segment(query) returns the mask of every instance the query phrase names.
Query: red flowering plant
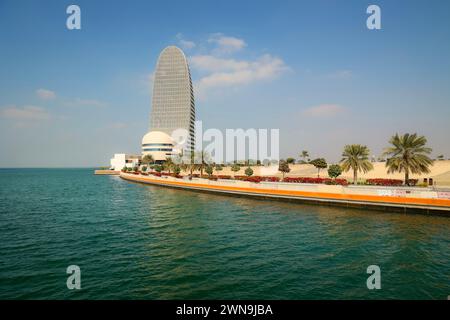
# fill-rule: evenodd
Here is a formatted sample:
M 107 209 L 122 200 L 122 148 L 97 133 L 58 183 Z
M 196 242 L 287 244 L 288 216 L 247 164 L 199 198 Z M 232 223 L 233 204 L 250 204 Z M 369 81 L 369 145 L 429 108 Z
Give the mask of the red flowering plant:
M 243 180 L 246 181 L 256 183 L 258 183 L 262 181 L 262 178 L 258 176 L 249 176 L 251 177 L 247 177 Z
M 348 181 L 345 179 L 336 179 L 329 181 L 325 181 L 325 184 L 332 185 L 339 185 L 346 186 L 348 185 Z
M 366 183 L 370 185 L 385 186 L 399 186 L 403 185 L 403 180 L 395 179 L 387 179 L 379 178 L 376 178 L 372 179 L 368 179 L 367 178 Z
M 262 181 L 269 182 L 279 182 L 280 180 L 280 178 L 279 177 L 271 176 L 264 176 L 263 178 L 262 176 Z
M 257 183 L 264 181 L 271 182 L 277 182 L 281 179 L 277 177 L 265 176 L 249 176 L 251 177 L 241 175 L 237 175 L 233 177 L 236 180 L 252 182 Z

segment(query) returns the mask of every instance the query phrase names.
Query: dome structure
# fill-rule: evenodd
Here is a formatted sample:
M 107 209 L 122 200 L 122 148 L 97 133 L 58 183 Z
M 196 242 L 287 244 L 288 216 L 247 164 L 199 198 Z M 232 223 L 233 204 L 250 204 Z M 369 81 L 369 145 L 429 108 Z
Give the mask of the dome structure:
M 142 156 L 151 155 L 156 162 L 160 162 L 165 160 L 165 159 L 173 154 L 175 145 L 173 140 L 168 134 L 161 131 L 150 131 L 143 137 L 142 142 Z

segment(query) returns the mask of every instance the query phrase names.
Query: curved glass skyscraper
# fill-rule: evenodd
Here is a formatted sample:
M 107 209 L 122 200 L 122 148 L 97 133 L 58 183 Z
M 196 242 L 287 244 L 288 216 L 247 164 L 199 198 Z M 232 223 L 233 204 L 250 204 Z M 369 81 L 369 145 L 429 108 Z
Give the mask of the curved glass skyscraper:
M 185 56 L 182 50 L 175 46 L 169 46 L 162 51 L 158 59 L 154 80 L 153 88 L 152 107 L 150 121 L 150 131 L 159 131 L 167 134 L 171 136 L 174 130 L 181 129 L 187 130 L 188 134 L 185 146 L 185 150 L 193 150 L 195 144 L 194 135 L 195 113 L 195 106 L 193 90 L 189 67 Z

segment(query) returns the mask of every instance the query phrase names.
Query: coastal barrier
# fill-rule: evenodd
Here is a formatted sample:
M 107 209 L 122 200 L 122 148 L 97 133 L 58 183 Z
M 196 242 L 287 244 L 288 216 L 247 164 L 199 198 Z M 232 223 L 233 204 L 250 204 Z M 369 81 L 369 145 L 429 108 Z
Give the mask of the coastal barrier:
M 101 169 L 97 169 L 99 170 L 95 170 L 94 173 L 96 175 L 119 175 L 120 172 L 119 171 L 109 170 Z
M 241 196 L 259 197 L 273 199 L 286 200 L 364 208 L 378 209 L 390 211 L 450 214 L 450 191 L 439 191 L 427 188 L 395 187 L 363 186 L 348 186 L 317 184 L 289 183 L 277 182 L 262 182 L 258 183 L 236 180 L 211 180 L 199 178 L 189 179 L 185 177 L 181 179 L 168 176 L 160 177 L 121 172 L 120 177 L 126 180 L 147 184 L 158 185 L 160 186 Z

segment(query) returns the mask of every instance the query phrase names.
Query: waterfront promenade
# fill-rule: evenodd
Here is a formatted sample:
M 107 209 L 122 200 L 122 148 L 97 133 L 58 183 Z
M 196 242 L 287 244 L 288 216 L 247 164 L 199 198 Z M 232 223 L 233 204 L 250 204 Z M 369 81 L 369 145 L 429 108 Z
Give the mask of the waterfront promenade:
M 431 188 L 407 187 L 354 186 L 348 186 L 300 183 L 266 182 L 255 183 L 246 181 L 232 180 L 220 180 L 215 181 L 201 178 L 183 179 L 165 176 L 160 177 L 121 172 L 120 177 L 126 180 L 142 183 L 183 189 L 244 196 L 258 197 L 283 200 L 287 200 L 343 206 L 350 207 L 369 208 L 392 211 L 430 213 L 450 214 L 450 192 L 435 190 Z

